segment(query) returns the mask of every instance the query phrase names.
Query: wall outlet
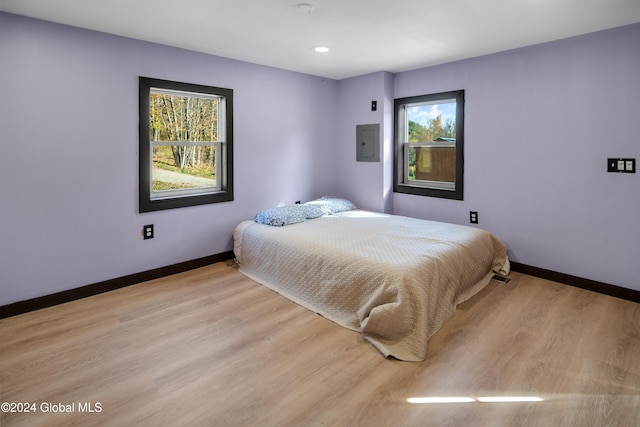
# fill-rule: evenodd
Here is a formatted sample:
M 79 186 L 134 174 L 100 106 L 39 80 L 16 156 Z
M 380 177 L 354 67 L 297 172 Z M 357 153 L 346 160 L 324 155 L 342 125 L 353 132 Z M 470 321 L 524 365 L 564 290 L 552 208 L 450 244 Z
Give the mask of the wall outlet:
M 470 223 L 474 224 L 478 224 L 478 212 L 476 211 L 470 211 Z
M 144 225 L 142 231 L 143 239 L 152 239 L 154 236 L 154 225 L 152 224 L 148 225 Z

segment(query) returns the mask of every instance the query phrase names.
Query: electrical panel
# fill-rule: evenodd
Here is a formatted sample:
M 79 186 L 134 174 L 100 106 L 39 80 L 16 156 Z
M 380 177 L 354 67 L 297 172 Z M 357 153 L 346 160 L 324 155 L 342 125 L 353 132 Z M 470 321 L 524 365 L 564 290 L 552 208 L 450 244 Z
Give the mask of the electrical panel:
M 361 162 L 380 162 L 380 124 L 367 124 L 365 125 L 356 125 L 356 161 Z

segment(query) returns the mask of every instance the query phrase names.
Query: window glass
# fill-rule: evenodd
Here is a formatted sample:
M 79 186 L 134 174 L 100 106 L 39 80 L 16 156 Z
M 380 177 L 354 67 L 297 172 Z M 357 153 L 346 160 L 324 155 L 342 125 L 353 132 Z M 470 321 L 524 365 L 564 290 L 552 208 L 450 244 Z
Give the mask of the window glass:
M 140 101 L 141 106 L 140 167 L 140 211 L 149 211 L 232 200 L 231 185 L 231 164 L 230 157 L 232 142 L 231 112 L 229 107 L 232 103 L 232 90 L 151 79 L 141 78 Z
M 396 154 L 396 178 L 394 191 L 399 192 L 456 199 L 462 199 L 463 155 L 463 125 L 464 91 L 420 96 L 395 100 Z

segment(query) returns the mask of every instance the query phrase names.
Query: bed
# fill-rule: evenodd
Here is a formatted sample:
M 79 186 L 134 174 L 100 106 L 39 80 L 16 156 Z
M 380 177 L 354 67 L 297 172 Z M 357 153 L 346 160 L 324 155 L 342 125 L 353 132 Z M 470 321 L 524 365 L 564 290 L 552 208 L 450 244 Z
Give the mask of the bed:
M 479 292 L 491 279 L 494 273 L 508 274 L 508 260 L 505 245 L 489 233 L 477 228 L 379 213 L 356 209 L 351 202 L 341 199 L 322 198 L 304 205 L 263 211 L 254 220 L 241 222 L 234 231 L 234 253 L 241 273 L 293 301 L 347 328 L 359 332 L 385 356 L 407 361 L 422 361 L 427 357 L 427 340 L 454 315 L 457 305 Z

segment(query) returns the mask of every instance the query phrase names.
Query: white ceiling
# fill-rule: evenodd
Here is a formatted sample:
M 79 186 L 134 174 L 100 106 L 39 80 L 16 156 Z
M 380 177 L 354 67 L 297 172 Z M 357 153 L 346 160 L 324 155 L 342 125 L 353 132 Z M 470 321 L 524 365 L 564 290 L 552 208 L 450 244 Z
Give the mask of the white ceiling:
M 634 23 L 640 22 L 640 0 L 203 0 L 0 0 L 0 10 L 46 20 L 265 65 L 329 78 L 338 79 L 380 71 L 399 72 L 573 36 Z M 299 3 L 308 3 L 315 7 L 314 13 L 303 13 L 295 6 Z M 330 53 L 319 54 L 312 50 L 319 45 L 331 47 Z

